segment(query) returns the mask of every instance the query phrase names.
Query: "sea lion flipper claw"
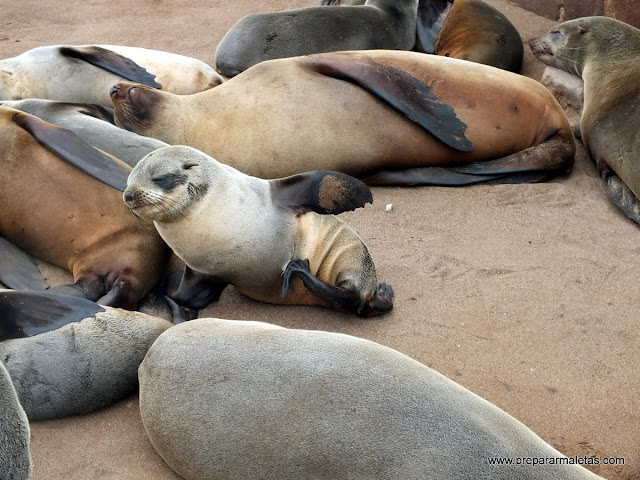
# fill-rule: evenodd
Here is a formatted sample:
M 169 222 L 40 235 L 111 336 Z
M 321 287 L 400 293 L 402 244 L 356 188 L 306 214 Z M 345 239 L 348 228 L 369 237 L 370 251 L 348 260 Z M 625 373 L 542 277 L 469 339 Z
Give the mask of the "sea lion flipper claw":
M 59 295 L 47 292 L 0 291 L 0 312 L 2 312 L 2 324 L 0 328 L 0 340 L 30 336 L 59 328 L 69 323 L 77 322 L 85 318 L 92 317 L 99 312 L 103 312 L 104 308 L 89 300 L 71 296 Z
M 467 125 L 458 118 L 453 108 L 436 97 L 429 87 L 417 78 L 402 70 L 382 64 L 360 55 L 346 52 L 339 54 L 321 54 L 309 57 L 308 66 L 320 74 L 350 82 L 360 86 L 405 115 L 443 143 L 458 151 L 468 152 L 473 150 L 473 144 L 464 136 Z
M 0 284 L 16 290 L 28 290 L 39 291 L 46 290 L 49 286 L 42 275 L 34 258 L 4 238 L 0 236 Z
M 139 65 L 130 59 L 111 50 L 96 46 L 80 47 L 75 47 L 65 46 L 59 48 L 59 53 L 66 57 L 75 58 L 86 62 L 120 76 L 126 79 L 155 88 L 162 88 L 162 85 L 155 81 L 155 76 Z
M 68 130 L 46 122 L 34 116 L 21 112 L 17 112 L 12 117 L 14 122 L 28 132 L 41 144 L 64 160 L 100 181 L 121 191 L 126 190 L 126 184 L 129 173 L 125 164 L 120 165 L 111 157 L 83 141 L 79 136 Z
M 279 179 L 269 180 L 272 197 L 275 203 L 293 210 L 297 213 L 312 211 L 322 214 L 337 214 L 347 211 L 351 211 L 373 201 L 372 194 L 369 188 L 361 181 L 344 173 L 329 171 L 313 171 Z

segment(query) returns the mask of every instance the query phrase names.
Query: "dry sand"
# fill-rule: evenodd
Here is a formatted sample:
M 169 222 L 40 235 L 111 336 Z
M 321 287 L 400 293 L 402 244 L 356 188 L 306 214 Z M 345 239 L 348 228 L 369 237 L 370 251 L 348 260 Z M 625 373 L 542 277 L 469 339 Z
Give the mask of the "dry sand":
M 267 321 L 289 327 L 337 331 L 364 337 L 394 348 L 426 364 L 506 410 L 568 456 L 625 457 L 625 466 L 592 468 L 609 479 L 640 479 L 640 378 L 637 358 L 640 344 L 637 325 L 640 300 L 640 229 L 611 204 L 581 144 L 572 174 L 545 184 L 434 188 L 374 188 L 374 204 L 344 216 L 364 238 L 377 265 L 380 280 L 393 285 L 396 295 L 395 310 L 383 317 L 368 321 L 322 308 L 270 306 L 251 301 L 230 288 L 200 316 Z M 3 3 L 0 57 L 10 57 L 33 47 L 50 44 L 107 43 L 148 47 L 193 56 L 212 64 L 215 49 L 222 36 L 241 16 L 254 11 L 272 11 L 316 4 L 309 0 L 235 0 L 233 6 L 219 0 L 137 0 L 25 0 Z M 136 395 L 110 408 L 86 416 L 32 424 L 32 448 L 35 480 L 76 479 L 161 480 L 178 478 L 155 453 L 147 439 L 139 417 Z M 489 0 L 512 20 L 525 40 L 548 30 L 554 23 L 500 0 Z M 538 79 L 543 69 L 528 53 L 523 73 Z M 58 270 L 50 279 L 58 283 L 66 279 Z M 385 204 L 393 204 L 393 211 L 385 213 Z

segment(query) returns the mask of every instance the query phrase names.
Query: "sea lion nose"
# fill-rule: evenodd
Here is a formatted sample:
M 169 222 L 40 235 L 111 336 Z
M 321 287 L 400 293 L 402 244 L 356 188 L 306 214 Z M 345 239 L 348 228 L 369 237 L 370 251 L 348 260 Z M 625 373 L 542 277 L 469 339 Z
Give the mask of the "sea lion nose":
M 121 90 L 119 86 L 117 85 L 113 85 L 110 90 L 110 96 L 112 96 L 117 93 Z
M 133 201 L 134 197 L 134 192 L 131 190 L 129 189 L 125 191 L 123 196 L 125 202 L 129 202 Z

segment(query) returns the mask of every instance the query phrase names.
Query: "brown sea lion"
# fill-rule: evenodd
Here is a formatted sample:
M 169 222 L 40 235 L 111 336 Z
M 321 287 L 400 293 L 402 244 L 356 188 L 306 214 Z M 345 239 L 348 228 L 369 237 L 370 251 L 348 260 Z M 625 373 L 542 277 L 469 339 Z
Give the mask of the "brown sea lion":
M 190 147 L 172 146 L 156 150 L 141 160 L 131 173 L 124 196 L 125 201 L 135 214 L 153 221 L 161 236 L 187 266 L 178 292 L 171 295 L 178 304 L 193 308 L 202 308 L 217 299 L 228 284 L 232 284 L 244 295 L 263 302 L 283 304 L 322 305 L 349 310 L 366 317 L 384 313 L 392 309 L 393 291 L 388 285 L 378 283 L 374 264 L 364 243 L 350 227 L 332 214 L 355 209 L 372 201 L 370 190 L 357 179 L 335 172 L 312 172 L 282 179 L 268 181 L 246 175 Z
M 73 46 L 55 45 L 34 48 L 18 56 L 0 61 L 0 100 L 15 100 L 29 98 L 41 98 L 68 102 L 110 105 L 109 90 L 113 84 L 126 79 L 178 94 L 190 94 L 214 87 L 224 81 L 215 70 L 200 60 L 172 53 L 135 47 L 111 45 L 91 45 Z
M 640 115 L 640 30 L 617 20 L 604 17 L 586 17 L 561 23 L 550 32 L 529 42 L 535 57 L 546 64 L 574 74 L 584 80 L 584 106 L 580 121 L 580 131 L 582 138 L 604 181 L 607 192 L 615 204 L 635 222 L 640 223 L 640 161 L 640 136 L 638 130 Z
M 0 107 L 0 144 L 3 152 L 0 158 L 0 235 L 35 257 L 67 269 L 73 274 L 75 282 L 72 286 L 57 287 L 57 291 L 83 296 L 106 305 L 135 308 L 140 298 L 158 282 L 164 268 L 169 251 L 153 227 L 131 216 L 122 202 L 120 190 L 124 190 L 130 167 L 87 145 L 71 132 L 19 111 Z M 105 184 L 83 172 L 80 167 L 99 176 L 106 171 Z
M 328 9 L 318 6 L 307 7 L 271 13 L 257 13 L 245 16 L 230 29 L 219 43 L 215 56 L 216 69 L 225 77 L 232 77 L 262 61 L 280 58 L 342 50 L 393 49 L 410 50 L 415 43 L 416 21 L 418 0 L 368 0 L 362 5 Z
M 381 51 L 331 53 L 262 62 L 212 90 L 188 96 L 178 96 L 133 84 L 117 84 L 112 91 L 116 124 L 139 134 L 156 138 L 168 143 L 192 146 L 247 174 L 263 178 L 277 178 L 314 170 L 334 170 L 361 178 L 371 184 L 416 184 L 459 185 L 487 181 L 540 181 L 570 170 L 574 160 L 575 141 L 566 116 L 555 98 L 535 80 L 489 66 L 417 52 Z
M 200 319 L 170 328 L 155 341 L 140 367 L 140 412 L 147 435 L 162 458 L 182 477 L 189 480 L 229 479 L 268 479 L 291 480 L 305 479 L 466 480 L 486 479 L 505 480 L 593 480 L 601 478 L 574 463 L 509 414 L 442 375 L 399 352 L 364 339 L 336 333 L 288 329 L 265 323 L 211 319 Z
M 522 40 L 517 30 L 505 15 L 493 6 L 482 0 L 419 0 L 417 18 L 416 49 L 426 53 L 440 55 L 477 62 L 516 72 L 520 72 L 523 56 L 523 47 Z M 322 5 L 363 5 L 366 0 L 323 0 Z

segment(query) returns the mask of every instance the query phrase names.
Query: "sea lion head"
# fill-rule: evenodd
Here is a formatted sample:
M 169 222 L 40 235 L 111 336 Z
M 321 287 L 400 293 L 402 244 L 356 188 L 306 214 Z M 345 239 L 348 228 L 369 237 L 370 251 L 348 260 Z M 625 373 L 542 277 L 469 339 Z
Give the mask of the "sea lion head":
M 159 104 L 164 93 L 156 89 L 141 84 L 121 82 L 114 85 L 110 91 L 110 96 L 114 106 L 114 117 L 116 125 L 127 130 L 142 134 L 144 130 L 152 121 Z
M 547 65 L 581 76 L 590 41 L 596 31 L 587 19 L 577 19 L 562 23 L 546 34 L 530 40 L 529 44 L 534 56 Z
M 184 215 L 186 209 L 195 203 L 206 194 L 209 188 L 208 173 L 210 169 L 210 158 L 203 153 L 190 147 L 182 146 L 167 146 L 154 151 L 145 156 L 136 166 L 129 176 L 123 197 L 126 205 L 137 216 L 159 221 L 170 221 Z

